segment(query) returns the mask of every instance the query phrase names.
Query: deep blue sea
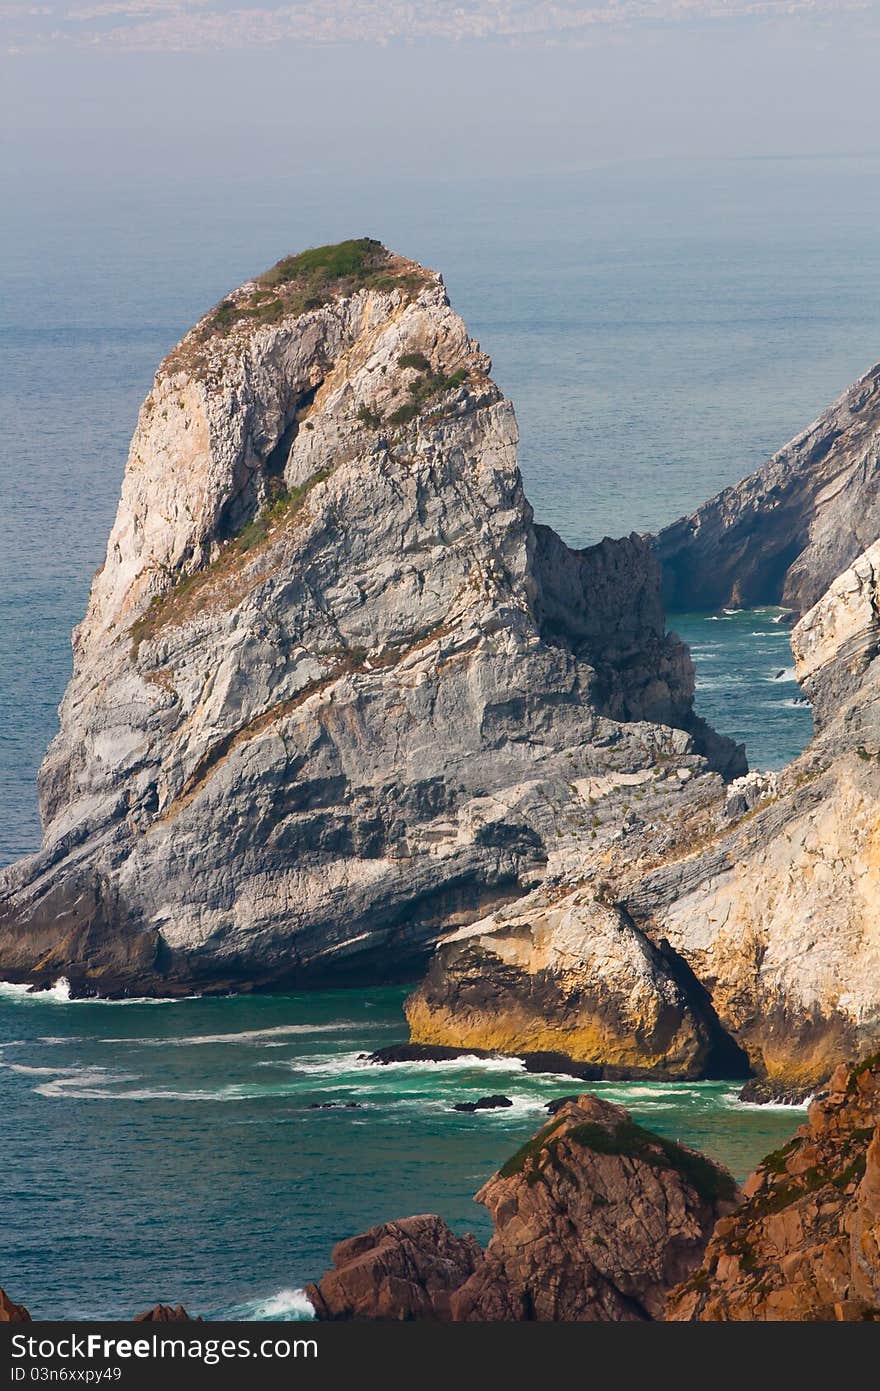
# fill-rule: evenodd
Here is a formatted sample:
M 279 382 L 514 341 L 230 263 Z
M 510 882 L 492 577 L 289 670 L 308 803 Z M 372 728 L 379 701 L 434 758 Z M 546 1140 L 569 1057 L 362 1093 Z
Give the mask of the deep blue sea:
M 33 781 L 69 671 L 69 637 L 103 553 L 136 414 L 158 361 L 199 313 L 254 271 L 305 245 L 368 234 L 443 270 L 454 302 L 495 362 L 495 377 L 518 406 L 523 474 L 536 514 L 574 544 L 661 526 L 753 469 L 880 356 L 880 163 L 821 159 L 618 167 L 562 180 L 306 184 L 279 175 L 271 185 L 218 188 L 180 170 L 167 185 L 20 182 L 4 191 L 0 275 L 0 865 L 35 848 L 39 835 Z M 7 1178 L 0 1231 L 0 1283 L 42 1317 L 131 1313 L 159 1299 L 181 1299 L 201 1314 L 296 1315 L 299 1285 L 325 1268 L 332 1242 L 377 1220 L 429 1209 L 486 1234 L 470 1194 L 540 1119 L 543 1102 L 572 1084 L 528 1077 L 511 1064 L 371 1069 L 356 1054 L 405 1035 L 399 990 L 146 1005 L 71 1004 L 62 987 L 39 1001 L 8 989 L 0 998 L 0 1142 Z M 669 617 L 697 659 L 699 709 L 721 730 L 745 741 L 752 766 L 781 766 L 810 736 L 810 710 L 798 702 L 783 614 L 764 611 Z M 732 1086 L 608 1088 L 644 1121 L 726 1159 L 740 1176 L 794 1127 L 800 1115 L 737 1105 Z M 511 1111 L 462 1116 L 452 1100 L 501 1090 L 516 1101 Z M 359 1099 L 360 1109 L 309 1110 L 320 1099 Z

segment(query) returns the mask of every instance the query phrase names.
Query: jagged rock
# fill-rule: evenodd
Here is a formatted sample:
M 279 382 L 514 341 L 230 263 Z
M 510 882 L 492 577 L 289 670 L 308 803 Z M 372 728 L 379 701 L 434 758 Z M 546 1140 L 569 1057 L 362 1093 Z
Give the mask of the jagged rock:
M 880 625 L 877 616 L 877 545 L 840 576 L 791 633 L 797 672 L 816 707 L 816 734 L 804 754 L 778 773 L 748 775 L 720 790 L 716 803 L 686 783 L 678 823 L 657 795 L 674 777 L 655 774 L 641 786 L 642 804 L 597 802 L 596 835 L 581 828 L 574 855 L 558 850 L 543 884 L 518 903 L 444 939 L 408 1009 L 413 1038 L 436 1043 L 493 1046 L 513 1053 L 534 1045 L 535 1031 L 583 1030 L 573 1047 L 559 1037 L 559 1046 L 587 1059 L 611 1061 L 609 1038 L 635 1038 L 644 1063 L 697 1076 L 707 1068 L 707 1045 L 717 1039 L 718 1070 L 732 1076 L 757 1074 L 751 1097 L 801 1099 L 823 1086 L 841 1058 L 864 1055 L 880 1046 L 880 922 L 880 859 L 876 831 L 880 809 Z M 606 941 L 597 929 L 595 901 L 606 905 Z M 652 1044 L 654 1020 L 670 1031 L 659 1051 Z M 658 975 L 646 968 L 662 954 L 665 965 Z M 748 1057 L 738 1068 L 730 1040 Z M 603 995 L 605 973 L 619 988 Z
M 462 1112 L 474 1112 L 482 1110 L 501 1109 L 513 1107 L 512 1099 L 499 1094 L 492 1095 L 483 1097 L 474 1102 L 463 1102 L 455 1103 L 453 1109 Z
M 133 1322 L 164 1322 L 197 1321 L 202 1320 L 193 1320 L 182 1305 L 172 1306 L 164 1304 L 158 1304 L 149 1310 L 136 1316 Z
M 750 812 L 763 801 L 775 798 L 779 789 L 778 775 L 772 771 L 752 770 L 746 775 L 730 782 L 726 790 L 725 815 L 735 821 Z
M 554 1321 L 643 1320 L 661 1317 L 668 1290 L 699 1263 L 716 1219 L 732 1210 L 739 1194 L 730 1173 L 702 1156 L 635 1126 L 625 1110 L 590 1096 L 564 1100 L 552 1119 L 476 1195 L 492 1215 L 495 1231 L 484 1254 L 471 1237 L 455 1239 L 438 1217 L 417 1217 L 379 1227 L 334 1248 L 334 1270 L 306 1290 L 319 1318 L 450 1319 L 457 1321 Z
M 551 889 L 533 893 L 525 901 L 447 937 L 435 955 L 425 980 L 405 1005 L 412 1038 L 420 1044 L 448 1045 L 518 1054 L 541 1054 L 541 1071 L 569 1071 L 569 1058 L 599 1065 L 600 1076 L 694 1077 L 712 1075 L 746 1075 L 748 1064 L 720 1027 L 707 997 L 670 954 L 654 944 L 619 907 L 599 903 L 588 891 L 577 890 L 562 897 Z
M 22 1305 L 17 1304 L 10 1300 L 4 1290 L 0 1287 L 0 1322 L 31 1322 L 31 1317 L 27 1309 Z
M 674 609 L 711 608 L 781 602 L 802 613 L 813 606 L 835 578 L 880 536 L 880 492 L 877 485 L 880 460 L 880 365 L 873 366 L 822 415 L 759 470 L 659 533 L 655 544 L 664 571 L 664 596 Z
M 880 1058 L 872 1057 L 855 1069 L 842 1066 L 833 1075 L 828 1095 L 811 1103 L 807 1124 L 800 1127 L 791 1143 L 766 1159 L 745 1186 L 746 1202 L 719 1223 L 700 1267 L 670 1296 L 667 1317 L 674 1321 L 756 1320 L 811 1321 L 880 1319 Z
M 65 974 L 75 994 L 169 994 L 408 975 L 440 935 L 522 895 L 543 880 L 560 844 L 587 815 L 593 783 L 648 779 L 660 762 L 680 768 L 699 798 L 745 767 L 740 749 L 714 735 L 692 714 L 693 669 L 685 647 L 665 632 L 656 559 L 638 536 L 574 552 L 533 521 L 517 468 L 514 410 L 489 377 L 489 362 L 451 309 L 440 276 L 364 240 L 291 258 L 234 293 L 193 329 L 163 364 L 139 418 L 106 557 L 74 640 L 74 671 L 39 781 L 45 835 L 39 854 L 0 873 L 0 969 L 6 979 L 50 982 Z
M 428 1215 L 412 1217 L 376 1226 L 362 1235 L 336 1244 L 332 1254 L 334 1268 L 317 1283 L 306 1285 L 306 1293 L 319 1320 L 363 1319 L 448 1321 L 450 1294 L 472 1274 L 482 1256 L 474 1237 L 456 1238 L 438 1216 Z

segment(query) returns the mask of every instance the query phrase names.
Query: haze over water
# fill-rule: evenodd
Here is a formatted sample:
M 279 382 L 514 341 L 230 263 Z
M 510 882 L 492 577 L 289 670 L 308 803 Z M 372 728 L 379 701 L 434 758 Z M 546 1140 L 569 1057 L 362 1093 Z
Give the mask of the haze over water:
M 0 864 L 33 850 L 40 839 L 33 782 L 69 671 L 69 631 L 84 611 L 90 576 L 101 562 L 135 418 L 158 361 L 198 315 L 244 278 L 300 246 L 368 233 L 444 272 L 454 303 L 494 360 L 494 376 L 518 407 L 523 475 L 536 515 L 575 545 L 663 525 L 752 469 L 810 420 L 880 355 L 880 259 L 876 160 L 797 161 L 623 167 L 566 179 L 324 185 L 284 178 L 222 190 L 182 176 L 172 184 L 34 188 L 5 212 L 0 381 Z M 540 1121 L 543 1101 L 577 1088 L 570 1080 L 528 1078 L 514 1065 L 366 1069 L 357 1053 L 405 1037 L 399 990 L 156 1005 L 65 1004 L 63 989 L 47 1000 L 0 996 L 0 1142 L 13 1183 L 2 1273 L 5 1286 L 39 1316 L 133 1313 L 158 1299 L 184 1299 L 197 1313 L 294 1314 L 303 1306 L 293 1290 L 325 1268 L 332 1242 L 375 1221 L 426 1209 L 487 1234 L 470 1194 Z M 674 617 L 698 659 L 698 708 L 722 730 L 745 739 L 753 765 L 779 766 L 809 737 L 810 712 L 797 704 L 784 625 L 766 612 Z M 610 1088 L 645 1123 L 708 1149 L 742 1175 L 801 1120 L 799 1113 L 742 1109 L 727 1084 Z M 452 1103 L 502 1090 L 516 1102 L 510 1111 L 462 1117 Z M 359 1099 L 363 1109 L 309 1110 L 312 1101 Z

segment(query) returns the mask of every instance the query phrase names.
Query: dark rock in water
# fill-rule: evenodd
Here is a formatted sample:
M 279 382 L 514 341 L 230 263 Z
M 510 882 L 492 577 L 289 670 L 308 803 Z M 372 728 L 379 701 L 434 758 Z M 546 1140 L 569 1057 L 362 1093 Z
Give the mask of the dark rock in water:
M 341 1242 L 333 1248 L 333 1268 L 316 1284 L 306 1285 L 306 1293 L 319 1320 L 411 1320 L 449 1321 L 449 1296 L 472 1275 L 481 1258 L 480 1248 L 472 1236 L 457 1238 L 437 1215 L 421 1215 L 373 1227 L 362 1235 Z
M 175 1322 L 186 1321 L 201 1322 L 201 1319 L 193 1319 L 182 1305 L 172 1306 L 160 1303 L 149 1310 L 135 1317 L 133 1322 Z
M 530 1073 L 557 1073 L 566 1075 L 585 1081 L 598 1081 L 605 1080 L 616 1070 L 590 1063 L 576 1062 L 563 1052 L 526 1052 L 522 1057 L 526 1071 Z
M 403 1043 L 385 1047 L 368 1054 L 360 1054 L 360 1058 L 372 1063 L 380 1065 L 403 1062 L 437 1062 L 472 1056 L 483 1058 L 497 1056 L 488 1050 L 469 1048 L 459 1048 L 421 1044 Z
M 780 669 L 776 674 L 773 679 L 776 681 L 783 679 L 785 674 L 785 669 Z
M 756 1078 L 751 1078 L 739 1092 L 739 1100 L 754 1104 L 767 1104 L 799 1106 L 810 1096 L 814 1088 L 801 1085 L 783 1085 L 779 1080 Z
M 546 1103 L 545 1108 L 549 1115 L 554 1116 L 565 1106 L 571 1103 L 576 1103 L 578 1099 L 576 1095 L 569 1095 L 553 1099 Z
M 307 1109 L 361 1109 L 361 1103 L 350 1101 L 344 1102 L 336 1101 L 330 1102 L 314 1102 L 309 1104 Z
M 6 1294 L 4 1290 L 0 1287 L 0 1323 L 13 1322 L 31 1322 L 31 1317 L 27 1309 L 22 1305 L 14 1303 Z
M 453 1109 L 460 1112 L 471 1112 L 512 1107 L 513 1103 L 511 1099 L 502 1095 L 490 1095 L 473 1102 L 460 1102 L 455 1104 Z

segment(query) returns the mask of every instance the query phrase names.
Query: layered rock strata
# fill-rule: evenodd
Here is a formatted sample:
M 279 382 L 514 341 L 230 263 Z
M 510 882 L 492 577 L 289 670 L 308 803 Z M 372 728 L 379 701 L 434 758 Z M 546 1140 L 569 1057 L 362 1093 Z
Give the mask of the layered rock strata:
M 569 847 L 559 848 L 543 883 L 530 895 L 445 938 L 407 1009 L 414 1041 L 440 1045 L 488 1046 L 515 1053 L 534 1047 L 556 1047 L 586 1061 L 607 1059 L 616 1045 L 618 1060 L 664 1070 L 674 1064 L 685 1075 L 741 1072 L 729 1044 L 739 1047 L 757 1078 L 752 1097 L 802 1097 L 825 1083 L 838 1063 L 872 1052 L 880 1043 L 880 644 L 876 544 L 846 570 L 796 626 L 791 637 L 798 675 L 815 708 L 816 735 L 804 753 L 782 772 L 734 781 L 723 793 L 693 784 L 688 769 L 660 768 L 597 802 L 594 817 Z M 664 814 L 657 794 L 685 778 L 678 816 Z
M 669 1289 L 699 1262 L 716 1220 L 730 1212 L 739 1194 L 728 1172 L 704 1157 L 635 1126 L 626 1111 L 589 1095 L 562 1102 L 552 1119 L 475 1196 L 491 1213 L 496 1229 L 484 1253 L 470 1237 L 455 1238 L 437 1217 L 418 1217 L 380 1227 L 334 1248 L 334 1269 L 308 1290 L 318 1318 L 404 1319 L 425 1318 L 459 1321 L 642 1321 L 661 1317 Z
M 880 363 L 869 370 L 822 415 L 769 460 L 764 467 L 659 533 L 655 543 L 664 570 L 664 593 L 670 608 L 681 609 L 782 603 L 802 614 L 813 606 L 836 577 L 880 536 Z
M 44 837 L 39 853 L 0 874 L 0 974 L 42 984 L 66 974 L 75 993 L 154 994 L 391 977 L 411 972 L 440 934 L 517 898 L 545 879 L 561 845 L 609 788 L 650 782 L 661 765 L 718 794 L 722 778 L 744 770 L 741 751 L 712 735 L 692 713 L 693 670 L 685 647 L 665 632 L 656 560 L 638 536 L 573 553 L 548 529 L 534 526 L 517 467 L 514 410 L 489 377 L 489 361 L 452 310 L 439 276 L 366 240 L 292 256 L 231 295 L 195 327 L 162 365 L 139 418 L 106 556 L 74 640 L 74 671 L 39 781 Z M 681 1025 L 653 1028 L 683 1054 L 699 1027 L 676 996 Z M 652 949 L 636 940 L 625 952 L 638 972 Z
M 811 1103 L 807 1122 L 788 1145 L 766 1159 L 745 1187 L 746 1201 L 732 1214 L 719 1221 L 700 1267 L 670 1297 L 667 1316 L 670 1320 L 731 1321 L 856 1321 L 880 1319 L 880 1059 L 873 1057 L 854 1070 L 843 1066 L 835 1072 L 827 1095 Z

